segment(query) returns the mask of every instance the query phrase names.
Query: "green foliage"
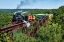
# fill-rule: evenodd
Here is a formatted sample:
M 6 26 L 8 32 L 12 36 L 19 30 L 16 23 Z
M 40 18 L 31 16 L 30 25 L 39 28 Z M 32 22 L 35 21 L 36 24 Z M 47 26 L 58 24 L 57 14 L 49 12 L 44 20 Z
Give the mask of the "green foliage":
M 28 36 L 20 31 L 22 30 L 20 29 L 16 30 L 14 32 L 14 38 L 15 38 L 14 42 L 36 42 L 36 39 L 33 38 Z
M 57 24 L 59 23 L 54 24 L 53 22 L 52 25 L 49 25 L 45 27 L 41 27 L 37 32 L 35 35 L 35 37 L 39 40 L 40 38 L 41 42 L 61 42 L 62 38 L 61 27 L 61 26 Z
M 12 19 L 12 15 L 13 13 L 6 11 L 0 11 L 0 26 L 4 26 L 5 25 L 10 24 L 10 23 Z
M 61 24 L 62 32 L 62 38 L 64 41 L 64 6 L 60 6 L 62 7 L 57 8 L 59 9 L 53 10 L 54 17 L 53 15 L 53 21 L 51 22 L 58 23 L 60 26 Z
M 0 35 L 0 42 L 10 42 L 10 39 L 7 33 L 3 32 L 1 32 Z

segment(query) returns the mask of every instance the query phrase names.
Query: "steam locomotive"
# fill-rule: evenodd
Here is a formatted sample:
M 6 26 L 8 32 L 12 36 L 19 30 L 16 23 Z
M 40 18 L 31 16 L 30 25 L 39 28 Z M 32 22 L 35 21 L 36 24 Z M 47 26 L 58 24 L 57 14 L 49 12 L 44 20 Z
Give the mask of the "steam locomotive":
M 13 16 L 12 20 L 12 24 L 15 24 L 23 22 L 24 18 L 23 14 L 22 16 L 21 13 L 15 13 Z

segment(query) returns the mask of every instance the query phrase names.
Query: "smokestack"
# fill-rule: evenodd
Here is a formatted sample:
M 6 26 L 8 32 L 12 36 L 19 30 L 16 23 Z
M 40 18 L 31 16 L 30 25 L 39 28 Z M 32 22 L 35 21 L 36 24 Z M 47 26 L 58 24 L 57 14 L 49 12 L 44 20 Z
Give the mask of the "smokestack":
M 30 5 L 32 5 L 30 4 L 37 2 L 34 0 L 21 0 L 20 3 L 21 4 L 18 4 L 16 9 L 20 9 L 21 6 Z

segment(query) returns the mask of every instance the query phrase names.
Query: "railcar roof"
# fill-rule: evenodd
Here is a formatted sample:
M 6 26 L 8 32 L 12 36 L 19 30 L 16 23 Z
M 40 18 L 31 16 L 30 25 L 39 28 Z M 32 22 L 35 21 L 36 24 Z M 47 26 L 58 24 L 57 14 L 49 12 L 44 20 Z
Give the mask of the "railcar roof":
M 36 15 L 47 15 L 45 14 L 33 14 Z

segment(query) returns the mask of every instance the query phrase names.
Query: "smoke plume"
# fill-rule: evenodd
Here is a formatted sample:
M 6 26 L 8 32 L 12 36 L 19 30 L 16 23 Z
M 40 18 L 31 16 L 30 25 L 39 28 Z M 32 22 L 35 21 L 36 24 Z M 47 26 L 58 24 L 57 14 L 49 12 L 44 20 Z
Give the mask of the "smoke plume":
M 34 0 L 21 0 L 20 4 L 18 4 L 16 9 L 20 9 L 20 7 L 27 5 L 32 5 L 30 4 L 37 2 Z

